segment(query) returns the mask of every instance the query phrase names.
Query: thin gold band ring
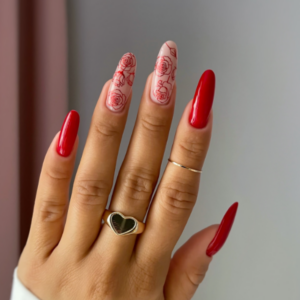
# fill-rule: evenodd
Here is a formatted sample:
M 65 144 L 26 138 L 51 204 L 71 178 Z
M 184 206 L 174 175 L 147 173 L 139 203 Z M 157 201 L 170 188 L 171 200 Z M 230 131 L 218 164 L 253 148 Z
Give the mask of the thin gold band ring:
M 200 173 L 201 175 L 202 171 L 203 170 L 199 170 L 187 167 L 180 164 L 174 161 L 172 161 L 169 157 L 168 161 L 173 164 L 179 167 L 186 169 L 195 173 Z

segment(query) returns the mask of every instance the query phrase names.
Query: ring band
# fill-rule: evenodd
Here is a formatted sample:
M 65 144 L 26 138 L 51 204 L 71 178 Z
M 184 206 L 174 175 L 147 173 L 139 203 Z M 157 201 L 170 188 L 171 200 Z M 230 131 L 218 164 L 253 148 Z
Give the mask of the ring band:
M 118 212 L 112 212 L 108 210 L 105 210 L 103 217 L 104 222 L 111 228 L 116 235 L 125 235 L 136 234 L 140 234 L 144 231 L 145 225 L 143 222 L 140 222 L 134 218 L 129 216 L 124 216 L 122 213 Z
M 201 175 L 202 171 L 203 170 L 198 170 L 184 166 L 174 161 L 172 161 L 169 157 L 168 161 L 173 164 L 179 167 L 186 169 L 195 173 L 200 173 Z

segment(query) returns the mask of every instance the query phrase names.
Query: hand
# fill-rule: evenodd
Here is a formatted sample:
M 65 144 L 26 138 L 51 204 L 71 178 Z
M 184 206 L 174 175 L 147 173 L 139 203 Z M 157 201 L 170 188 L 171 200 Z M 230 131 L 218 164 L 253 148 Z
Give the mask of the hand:
M 132 88 L 136 67 L 136 59 L 130 52 L 122 57 L 113 78 L 104 85 L 93 115 L 89 133 L 73 187 L 71 199 L 69 204 L 69 187 L 74 165 L 78 141 L 79 114 L 72 110 L 67 116 L 61 130 L 52 141 L 45 158 L 38 187 L 30 233 L 18 265 L 18 276 L 22 283 L 40 299 L 114 299 L 131 300 L 190 299 L 203 279 L 214 254 L 222 247 L 229 233 L 238 205 L 233 204 L 220 225 L 213 225 L 197 233 L 172 256 L 172 252 L 187 222 L 197 198 L 200 174 L 168 163 L 150 207 L 143 234 L 116 235 L 108 225 L 101 222 L 113 184 L 117 156 L 131 100 Z M 176 90 L 177 48 L 174 42 L 169 41 L 162 46 L 153 72 L 147 80 L 129 147 L 115 185 L 109 209 L 143 222 L 157 183 L 174 110 Z M 170 157 L 174 161 L 192 169 L 201 170 L 208 150 L 212 126 L 212 108 L 215 80 L 214 73 L 208 69 L 201 77 L 193 100 L 188 103 L 178 127 Z

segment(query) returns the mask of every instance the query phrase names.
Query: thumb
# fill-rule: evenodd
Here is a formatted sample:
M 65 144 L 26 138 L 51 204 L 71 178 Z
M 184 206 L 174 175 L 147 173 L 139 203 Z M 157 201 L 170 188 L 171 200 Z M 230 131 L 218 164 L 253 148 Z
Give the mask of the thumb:
M 238 203 L 234 203 L 227 211 L 220 225 L 213 225 L 195 234 L 180 248 L 176 252 L 171 261 L 165 287 L 165 299 L 179 300 L 190 300 L 203 280 L 208 269 L 209 265 L 212 260 L 212 255 L 219 251 L 226 241 L 234 221 L 238 206 Z

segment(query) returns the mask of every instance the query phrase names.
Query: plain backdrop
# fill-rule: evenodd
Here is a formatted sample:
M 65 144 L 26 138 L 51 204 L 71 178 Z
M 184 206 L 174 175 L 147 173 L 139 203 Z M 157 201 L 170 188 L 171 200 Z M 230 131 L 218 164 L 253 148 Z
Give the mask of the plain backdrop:
M 176 109 L 162 168 L 166 165 L 176 128 L 185 106 L 192 97 L 199 78 L 204 70 L 212 68 L 216 75 L 216 90 L 214 106 L 214 127 L 211 145 L 202 176 L 198 201 L 182 236 L 178 243 L 178 247 L 197 231 L 214 223 L 219 223 L 226 210 L 233 202 L 238 201 L 240 206 L 233 229 L 226 245 L 215 257 L 206 277 L 193 299 L 300 300 L 300 237 L 299 233 L 300 195 L 299 183 L 300 165 L 300 141 L 299 136 L 300 116 L 300 41 L 299 37 L 300 23 L 300 1 L 256 0 L 246 1 L 230 0 L 184 1 L 174 0 L 130 1 L 70 0 L 68 4 L 69 32 L 69 108 L 78 110 L 81 116 L 79 158 L 86 138 L 93 110 L 103 85 L 112 75 L 121 56 L 128 51 L 135 53 L 138 62 L 132 102 L 118 162 L 119 167 L 126 150 L 132 130 L 146 78 L 153 68 L 161 44 L 170 39 L 177 43 L 179 52 Z

